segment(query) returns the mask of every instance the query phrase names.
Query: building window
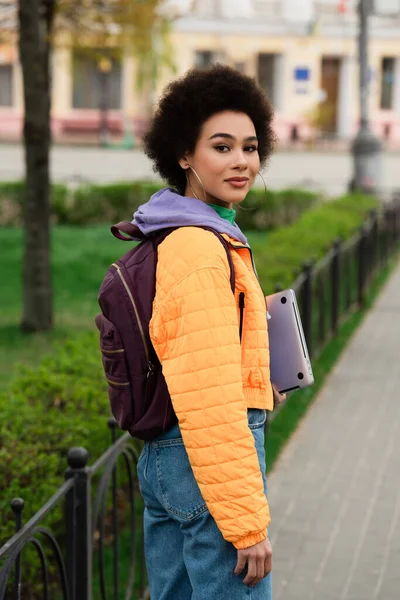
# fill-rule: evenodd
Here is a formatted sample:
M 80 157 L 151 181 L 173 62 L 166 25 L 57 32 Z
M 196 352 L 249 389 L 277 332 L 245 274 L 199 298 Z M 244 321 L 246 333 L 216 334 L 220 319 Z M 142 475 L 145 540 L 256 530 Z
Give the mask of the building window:
M 394 86 L 395 68 L 395 59 L 386 57 L 382 59 L 381 78 L 381 98 L 380 103 L 381 109 L 386 109 L 390 110 L 393 109 Z
M 110 57 L 108 63 L 109 69 L 105 75 L 100 68 L 101 59 L 97 59 L 95 56 L 79 52 L 74 52 L 73 59 L 73 108 L 80 109 L 99 109 L 104 103 L 104 95 L 106 95 L 106 100 L 107 108 L 118 110 L 121 108 L 121 90 L 122 78 L 121 61 L 114 57 Z M 103 85 L 106 80 L 106 86 Z
M 342 65 L 341 59 L 335 56 L 324 56 L 321 62 L 321 77 L 320 82 L 321 98 L 316 115 L 316 125 L 320 132 L 325 135 L 333 135 L 337 134 L 338 128 L 338 117 L 340 86 L 340 77 Z
M 13 65 L 0 65 L 0 106 L 10 107 L 13 106 Z
M 246 64 L 243 62 L 235 62 L 234 64 L 234 68 L 241 73 L 245 74 L 246 72 Z
M 257 74 L 258 82 L 260 86 L 264 91 L 269 98 L 273 101 L 275 90 L 275 79 L 276 71 L 275 67 L 276 63 L 276 54 L 259 54 L 258 57 Z
M 210 51 L 196 51 L 195 60 L 195 66 L 198 68 L 205 68 L 209 67 L 215 63 L 216 61 L 216 55 L 214 52 Z

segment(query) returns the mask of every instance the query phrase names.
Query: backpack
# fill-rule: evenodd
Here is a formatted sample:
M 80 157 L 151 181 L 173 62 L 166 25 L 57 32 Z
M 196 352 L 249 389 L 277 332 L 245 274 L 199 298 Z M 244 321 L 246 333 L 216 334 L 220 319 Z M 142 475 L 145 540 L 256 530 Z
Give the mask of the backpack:
M 149 326 L 155 294 L 155 282 L 158 252 L 158 247 L 175 228 L 161 230 L 149 237 L 143 235 L 138 227 L 129 222 L 122 222 L 111 227 L 111 231 L 116 238 L 126 241 L 132 241 L 132 237 L 142 240 L 139 244 L 114 263 L 108 270 L 101 285 L 98 297 L 101 313 L 94 318 L 100 333 L 100 346 L 112 413 L 121 429 L 126 430 L 134 437 L 147 441 L 151 440 L 174 425 L 177 421 L 161 366 L 151 342 L 149 332 Z M 231 272 L 230 280 L 232 291 L 235 291 L 235 275 L 231 254 L 226 240 L 212 228 L 201 226 L 216 235 L 226 250 Z

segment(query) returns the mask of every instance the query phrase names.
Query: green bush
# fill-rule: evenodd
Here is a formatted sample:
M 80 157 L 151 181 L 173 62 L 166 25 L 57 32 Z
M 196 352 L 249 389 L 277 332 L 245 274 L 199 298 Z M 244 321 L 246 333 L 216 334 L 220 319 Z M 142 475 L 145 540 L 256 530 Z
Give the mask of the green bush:
M 23 206 L 24 190 L 24 184 L 21 180 L 14 182 L 0 182 L 0 226 L 21 225 L 23 218 L 22 210 Z M 62 223 L 67 221 L 67 217 L 69 200 L 70 195 L 67 186 L 60 184 L 51 184 L 50 198 L 53 222 L 57 222 Z
M 16 181 L 18 182 L 0 182 L 0 225 L 19 225 L 22 220 L 22 206 L 24 186 L 22 182 Z
M 37 369 L 20 366 L 18 378 L 14 379 L 8 391 L 0 395 L 0 513 L 4 519 L 1 529 L 0 544 L 13 532 L 9 502 L 13 497 L 20 496 L 25 500 L 24 521 L 37 511 L 45 500 L 49 498 L 60 484 L 67 465 L 66 457 L 69 448 L 73 446 L 84 446 L 89 450 L 92 461 L 106 449 L 110 440 L 106 420 L 109 413 L 105 379 L 103 375 L 96 334 L 92 332 L 86 332 L 75 339 L 69 340 L 52 355 L 45 358 Z M 57 522 L 60 517 L 59 511 L 55 510 L 51 520 Z
M 140 205 L 148 201 L 151 195 L 157 192 L 162 187 L 158 184 L 149 182 L 130 182 L 128 183 L 118 183 L 106 185 L 92 185 L 79 188 L 75 191 L 74 200 L 69 212 L 69 224 L 84 225 L 88 224 L 109 223 L 115 223 L 122 220 L 130 220 L 133 214 Z
M 163 186 L 158 182 L 137 181 L 116 183 L 104 185 L 84 185 L 72 190 L 61 184 L 52 185 L 51 203 L 53 223 L 76 225 L 84 225 L 104 223 L 113 223 L 123 220 L 130 220 L 134 212 Z M 242 206 L 237 211 L 237 223 L 242 229 L 253 230 L 271 229 L 291 223 L 298 218 L 300 214 L 314 205 L 318 200 L 318 194 L 301 190 L 266 191 L 259 189 L 252 189 Z M 0 225 L 19 225 L 21 221 L 22 204 L 24 187 L 20 181 L 11 183 L 0 183 Z
M 318 197 L 315 193 L 303 190 L 290 189 L 278 191 L 266 191 L 254 189 L 250 191 L 242 205 L 237 208 L 237 216 L 236 221 L 242 230 L 253 230 L 260 231 L 273 229 L 293 223 L 304 211 L 309 209 L 316 204 Z
M 345 196 L 327 204 L 318 206 L 312 210 L 305 212 L 293 225 L 271 232 L 268 236 L 267 246 L 262 240 L 257 239 L 253 245 L 253 250 L 257 259 L 257 267 L 260 279 L 265 290 L 269 292 L 273 291 L 276 285 L 280 285 L 284 288 L 290 285 L 300 271 L 302 264 L 309 260 L 317 260 L 325 254 L 334 240 L 339 237 L 343 239 L 349 238 L 362 223 L 370 211 L 377 208 L 377 200 L 371 197 L 358 194 Z

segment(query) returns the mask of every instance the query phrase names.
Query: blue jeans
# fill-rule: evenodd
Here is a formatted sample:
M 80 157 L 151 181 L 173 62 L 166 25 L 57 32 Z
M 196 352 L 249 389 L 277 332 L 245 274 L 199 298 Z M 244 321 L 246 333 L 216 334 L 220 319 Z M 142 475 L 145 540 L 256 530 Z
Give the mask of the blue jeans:
M 144 521 L 145 555 L 150 588 L 151 600 L 272 600 L 271 574 L 253 588 L 243 584 L 246 568 L 241 576 L 235 576 L 234 571 L 237 561 L 237 551 L 231 543 L 224 540 L 203 499 L 192 471 L 178 426 L 176 425 L 169 431 L 146 443 L 138 462 L 138 475 L 140 490 L 145 503 Z M 251 408 L 248 412 L 248 423 L 253 435 L 258 456 L 266 493 L 264 430 L 266 411 Z

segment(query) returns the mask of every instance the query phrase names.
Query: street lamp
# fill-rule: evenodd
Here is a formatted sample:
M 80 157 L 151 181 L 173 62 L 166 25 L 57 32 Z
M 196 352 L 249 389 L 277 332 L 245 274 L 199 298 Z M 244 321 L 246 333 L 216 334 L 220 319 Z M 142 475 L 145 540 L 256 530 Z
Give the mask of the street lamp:
M 100 143 L 102 147 L 107 146 L 108 142 L 108 120 L 109 98 L 109 75 L 112 69 L 112 61 L 107 57 L 102 57 L 98 62 L 98 66 L 100 78 L 100 100 L 99 104 L 100 112 Z
M 372 0 L 360 0 L 358 5 L 359 19 L 359 62 L 360 84 L 360 127 L 357 135 L 352 144 L 352 153 L 354 161 L 354 174 L 353 179 L 350 185 L 353 190 L 361 191 L 367 193 L 375 193 L 380 189 L 381 169 L 382 142 L 372 132 L 369 125 L 369 108 L 368 104 L 369 96 L 369 84 L 370 74 L 368 60 L 369 24 L 369 17 L 372 11 Z

